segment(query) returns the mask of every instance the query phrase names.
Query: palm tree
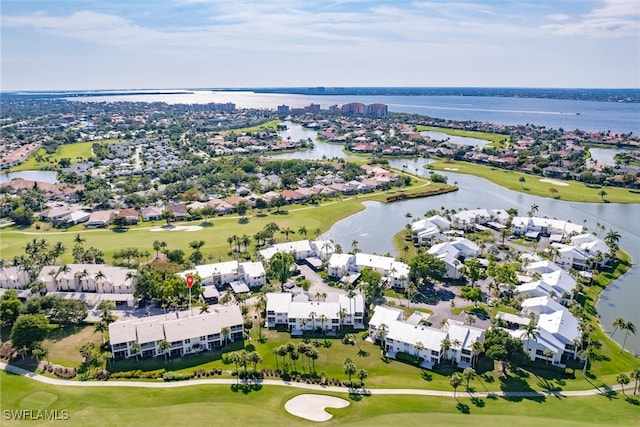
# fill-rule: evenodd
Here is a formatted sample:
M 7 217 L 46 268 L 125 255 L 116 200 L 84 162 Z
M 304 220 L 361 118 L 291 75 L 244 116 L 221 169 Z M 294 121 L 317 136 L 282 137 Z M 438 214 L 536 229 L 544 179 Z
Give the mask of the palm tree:
M 302 236 L 306 236 L 308 232 L 307 227 L 303 225 L 304 226 L 300 226 L 298 230 L 298 234 Z
M 279 348 L 280 347 L 275 347 L 272 349 L 272 353 L 275 357 L 276 361 L 276 369 L 279 370 L 278 356 L 280 355 Z
M 167 358 L 169 353 L 168 350 L 170 350 L 171 346 L 171 344 L 166 340 L 161 340 L 158 345 L 158 349 L 163 353 L 165 359 L 165 363 L 167 362 Z
M 529 212 L 529 216 L 532 217 L 533 217 L 535 213 L 539 210 L 539 206 L 535 203 L 531 205 Z
M 364 379 L 368 377 L 368 372 L 364 369 L 362 368 L 357 370 L 357 375 L 361 383 L 361 386 L 364 386 Z
M 227 341 L 231 332 L 231 329 L 228 327 L 223 327 L 221 330 L 222 337 L 224 342 L 224 347 L 228 346 L 227 345 Z
M 634 368 L 631 372 L 630 377 L 635 380 L 634 389 L 633 395 L 637 394 L 638 384 L 640 380 L 640 368 Z
M 601 198 L 601 201 L 604 201 L 604 198 L 608 193 L 603 189 L 599 191 L 598 194 Z
M 376 328 L 375 337 L 376 340 L 380 340 L 380 344 L 382 349 L 384 350 L 385 349 L 385 345 L 386 335 L 389 329 L 387 325 L 383 323 Z
M 416 285 L 413 281 L 410 281 L 407 285 L 405 291 L 407 295 L 407 308 L 410 308 L 410 305 L 412 297 L 417 293 L 418 289 Z
M 354 239 L 351 243 L 352 249 L 353 254 L 355 254 L 359 252 L 359 250 L 358 246 L 359 242 L 358 241 Z
M 443 356 L 446 361 L 448 358 L 448 352 L 451 348 L 452 345 L 450 340 L 448 338 L 444 338 L 441 342 L 441 349 L 440 347 L 441 352 L 441 356 L 440 357 L 442 361 Z
M 356 373 L 357 369 L 355 364 L 352 359 L 348 357 L 349 358 L 346 358 L 344 362 L 343 367 L 345 374 L 347 374 L 349 378 L 349 383 L 351 386 L 351 379 L 352 375 Z
M 414 347 L 418 352 L 418 357 L 420 353 L 420 352 L 425 349 L 424 344 L 421 342 L 416 342 L 416 345 L 415 343 Z
M 439 328 L 442 329 L 449 324 L 449 319 L 445 318 L 442 318 L 439 323 Z
M 235 369 L 237 381 L 236 385 L 237 384 L 239 384 L 239 379 L 240 375 L 239 370 L 239 365 L 241 362 L 241 357 L 239 353 L 240 352 L 232 352 L 229 356 L 229 360 L 235 365 Z
M 621 354 L 624 350 L 625 345 L 629 333 L 636 334 L 636 328 L 635 326 L 632 322 L 628 321 L 630 322 L 626 322 L 624 327 L 620 327 L 625 331 L 625 336 L 621 350 Z
M 521 189 L 522 189 L 524 184 L 526 180 L 524 176 L 520 176 L 519 178 L 520 186 L 521 184 Z
M 617 317 L 612 324 L 613 328 L 614 328 L 610 334 L 610 338 L 612 338 L 613 334 L 617 331 L 618 328 L 623 329 L 626 325 L 626 321 L 621 317 Z
M 135 355 L 136 359 L 136 361 L 140 360 L 138 359 L 140 354 L 141 348 L 140 344 L 136 341 L 130 345 L 129 350 L 130 354 L 131 354 Z
M 456 372 L 451 375 L 450 380 L 450 384 L 454 389 L 454 397 L 457 401 L 456 395 L 457 387 L 458 387 L 462 384 L 463 380 L 462 375 L 458 372 Z
M 323 334 L 325 333 L 324 324 L 328 319 L 326 315 L 322 314 L 319 317 L 320 322 L 321 320 L 321 329 Z
M 468 367 L 463 370 L 462 377 L 467 380 L 466 381 L 466 387 L 467 391 L 469 390 L 469 386 L 470 380 L 471 380 L 476 376 L 476 372 L 472 367 Z
M 522 337 L 528 340 L 532 340 L 537 342 L 537 338 L 539 335 L 538 327 L 533 319 L 528 324 L 524 326 L 523 331 Z
M 101 334 L 102 341 L 102 345 L 104 345 L 106 341 L 104 333 L 108 332 L 109 328 L 108 323 L 103 320 L 99 320 L 95 325 L 95 331 Z
M 340 328 L 341 330 L 344 323 L 344 319 L 346 318 L 347 313 L 345 308 L 341 308 L 337 314 L 340 320 Z
M 584 359 L 584 364 L 582 373 L 584 378 L 587 368 L 589 362 L 596 354 L 596 349 L 593 345 L 589 345 L 584 349 L 582 350 L 578 353 L 580 357 Z
M 604 240 L 610 247 L 612 252 L 615 252 L 615 249 L 617 249 L 621 236 L 617 231 L 613 230 L 609 230 L 609 231 L 605 237 Z
M 616 377 L 616 381 L 621 387 L 622 393 L 625 394 L 624 387 L 625 385 L 629 384 L 630 381 L 629 376 L 625 373 L 621 373 Z
M 210 313 L 209 312 L 210 307 L 208 303 L 205 302 L 201 305 L 199 313 L 200 314 Z
M 253 371 L 257 373 L 257 365 L 258 363 L 262 363 L 263 359 L 261 355 L 255 351 L 251 351 L 247 356 L 247 358 L 248 362 L 253 364 Z
M 306 351 L 306 355 L 312 362 L 312 371 L 315 372 L 315 360 L 317 360 L 319 356 L 319 353 L 317 349 L 311 346 L 309 346 L 307 353 Z
M 476 364 L 477 363 L 477 359 L 479 355 L 485 351 L 484 345 L 482 341 L 480 341 L 476 340 L 472 345 L 472 350 L 473 356 L 476 360 Z

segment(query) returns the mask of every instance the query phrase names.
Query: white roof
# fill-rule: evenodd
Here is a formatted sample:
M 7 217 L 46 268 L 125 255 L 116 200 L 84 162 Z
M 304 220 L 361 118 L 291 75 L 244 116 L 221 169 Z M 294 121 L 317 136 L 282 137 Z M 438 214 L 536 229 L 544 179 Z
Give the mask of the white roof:
M 240 263 L 240 267 L 244 272 L 245 275 L 251 277 L 257 277 L 264 276 L 266 273 L 263 264 L 260 262 L 244 262 Z
M 365 304 L 364 303 L 364 297 L 360 294 L 356 294 L 351 300 L 347 295 L 341 294 L 339 296 L 339 301 L 340 307 L 345 309 L 349 313 L 354 313 L 358 312 L 360 313 L 364 313 Z
M 349 263 L 356 258 L 352 255 L 347 253 L 335 253 L 330 256 L 329 262 L 329 268 L 346 268 Z
M 471 326 L 453 323 L 454 324 L 449 325 L 448 333 L 448 337 L 451 341 L 458 340 L 462 344 L 460 348 L 466 349 L 470 349 L 475 341 L 482 340 L 484 334 L 484 330 L 477 328 Z
M 427 349 L 440 351 L 442 339 L 447 338 L 447 332 L 439 329 L 421 325 L 415 325 L 402 321 L 397 320 L 390 322 L 387 337 L 396 341 L 407 343 L 415 346 L 419 341 Z
M 382 324 L 389 326 L 391 322 L 402 319 L 403 311 L 399 309 L 385 306 L 377 306 L 374 308 L 374 312 L 369 322 L 370 326 L 376 328 Z
M 302 240 L 298 241 L 294 241 L 281 243 L 276 244 L 269 248 L 264 249 L 260 251 L 260 255 L 266 260 L 268 260 L 276 253 L 287 253 L 300 254 L 312 251 L 311 246 L 309 240 Z
M 311 319 L 311 313 L 315 313 L 316 325 L 320 325 L 319 318 L 323 315 L 328 319 L 339 319 L 340 304 L 335 302 L 320 302 L 311 301 L 307 302 L 292 302 L 289 306 L 288 317 L 296 319 Z
M 292 300 L 292 294 L 287 292 L 283 293 L 266 293 L 267 305 L 267 312 L 272 311 L 276 313 L 287 313 L 289 310 L 289 306 Z
M 238 262 L 234 260 L 235 261 L 229 261 L 218 263 L 202 265 L 196 266 L 194 270 L 190 270 L 178 273 L 180 276 L 185 277 L 189 274 L 196 274 L 204 279 L 209 277 L 221 275 L 230 275 L 237 274 L 238 270 Z
M 222 328 L 243 325 L 243 319 L 239 306 L 233 305 L 214 309 L 208 313 L 192 315 L 190 310 L 122 321 L 117 321 L 109 325 L 110 345 L 137 341 L 142 344 L 146 342 L 157 341 L 164 339 L 170 342 L 181 341 L 188 338 L 192 338 L 214 334 L 219 334 Z
M 524 300 L 521 304 L 522 309 L 529 309 L 538 313 L 548 313 L 563 309 L 563 306 L 548 296 L 542 296 L 538 297 L 530 298 Z
M 547 260 L 540 260 L 542 261 L 533 262 L 524 267 L 524 270 L 530 272 L 537 272 L 542 274 L 545 273 L 552 273 L 550 272 L 561 270 L 561 267 L 551 261 Z

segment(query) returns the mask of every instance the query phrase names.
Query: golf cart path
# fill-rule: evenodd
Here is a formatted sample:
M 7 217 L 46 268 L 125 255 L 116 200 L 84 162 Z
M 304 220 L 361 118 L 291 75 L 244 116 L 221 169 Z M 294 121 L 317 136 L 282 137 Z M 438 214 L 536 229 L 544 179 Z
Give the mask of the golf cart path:
M 278 386 L 318 391 L 368 395 L 414 395 L 448 397 L 524 397 L 543 397 L 550 396 L 561 397 L 598 395 L 621 389 L 619 385 L 586 390 L 568 391 L 530 392 L 505 392 L 501 391 L 485 392 L 455 392 L 437 390 L 417 389 L 355 389 L 343 387 L 318 385 L 278 380 L 261 380 L 259 381 L 245 382 L 241 384 Z M 209 379 L 167 382 L 153 382 L 131 381 L 122 382 L 108 381 L 71 381 L 47 377 L 15 366 L 0 362 L 0 368 L 10 373 L 18 375 L 44 383 L 57 386 L 84 387 L 130 387 L 153 388 L 171 388 L 201 385 L 232 385 L 238 382 L 233 379 Z

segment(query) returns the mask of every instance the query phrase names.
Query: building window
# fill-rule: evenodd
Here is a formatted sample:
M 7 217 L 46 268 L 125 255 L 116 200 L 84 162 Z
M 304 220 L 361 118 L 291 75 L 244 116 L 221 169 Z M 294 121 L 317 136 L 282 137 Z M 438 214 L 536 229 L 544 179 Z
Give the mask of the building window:
M 187 344 L 189 344 L 191 341 L 191 339 L 186 339 L 183 341 Z

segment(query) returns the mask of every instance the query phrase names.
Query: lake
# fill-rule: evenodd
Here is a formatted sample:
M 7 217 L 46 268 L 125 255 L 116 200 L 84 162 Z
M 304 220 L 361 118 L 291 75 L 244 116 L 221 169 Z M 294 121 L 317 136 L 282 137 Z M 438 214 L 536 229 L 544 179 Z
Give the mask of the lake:
M 575 223 L 584 223 L 590 232 L 596 230 L 598 225 L 604 225 L 607 231 L 612 228 L 621 234 L 620 246 L 631 255 L 635 262 L 629 272 L 617 280 L 602 293 L 597 305 L 601 323 L 607 332 L 611 329 L 610 325 L 616 317 L 620 316 L 640 327 L 640 311 L 636 308 L 640 300 L 640 269 L 637 264 L 640 254 L 639 207 L 633 204 L 604 204 L 571 202 L 529 195 L 504 188 L 478 177 L 450 172 L 438 172 L 448 177 L 448 183 L 458 182 L 459 191 L 427 198 L 409 200 L 387 204 L 369 201 L 364 202 L 366 209 L 339 221 L 322 236 L 340 244 L 346 252 L 350 250 L 352 241 L 357 239 L 359 248 L 365 252 L 383 254 L 396 252 L 392 243 L 392 236 L 405 227 L 407 221 L 405 214 L 409 212 L 416 218 L 422 217 L 428 210 L 443 207 L 459 209 L 489 208 L 515 208 L 524 216 L 533 204 L 539 205 L 539 215 L 569 220 Z M 305 152 L 287 153 L 271 156 L 274 158 L 303 159 L 320 159 L 324 157 L 352 157 L 341 151 L 342 145 L 314 141 L 314 148 Z M 390 159 L 390 166 L 402 170 L 405 165 L 408 171 L 427 176 L 429 171 L 424 168 L 427 160 L 423 158 L 409 159 Z M 304 139 L 315 136 L 315 132 L 304 129 L 299 125 L 287 121 L 290 134 L 303 135 Z M 628 339 L 626 346 L 637 355 L 640 355 L 640 337 L 632 334 Z M 613 338 L 621 340 L 624 335 L 618 332 Z M 601 238 L 604 233 L 599 231 Z
M 58 183 L 57 176 L 57 172 L 53 171 L 21 171 L 19 172 L 12 172 L 0 174 L 0 183 L 4 183 L 9 181 L 13 179 L 19 178 L 27 180 L 40 181 L 54 184 Z

